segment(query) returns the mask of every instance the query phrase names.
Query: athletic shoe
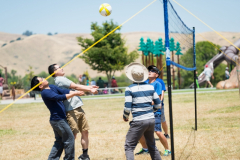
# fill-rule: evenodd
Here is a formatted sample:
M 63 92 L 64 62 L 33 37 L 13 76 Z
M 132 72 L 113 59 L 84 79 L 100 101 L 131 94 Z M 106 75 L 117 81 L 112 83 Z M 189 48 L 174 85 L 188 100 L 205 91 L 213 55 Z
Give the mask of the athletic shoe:
M 83 155 L 83 154 L 79 156 L 78 159 L 79 160 L 90 160 L 90 157 L 87 155 Z
M 164 134 L 164 136 L 168 139 L 171 137 L 167 134 Z
M 144 150 L 142 149 L 137 153 L 134 155 L 138 155 L 149 154 L 149 151 L 148 150 Z
M 164 154 L 163 155 L 163 156 L 167 156 L 171 155 L 171 151 L 169 150 L 165 150 Z

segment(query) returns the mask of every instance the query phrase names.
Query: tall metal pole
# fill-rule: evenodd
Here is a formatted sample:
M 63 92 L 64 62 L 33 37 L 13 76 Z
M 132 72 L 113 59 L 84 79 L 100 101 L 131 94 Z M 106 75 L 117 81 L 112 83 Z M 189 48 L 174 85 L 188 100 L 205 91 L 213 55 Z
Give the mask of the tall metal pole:
M 173 160 L 175 159 L 174 150 L 174 141 L 173 128 L 173 124 L 172 107 L 172 101 L 171 78 L 170 60 L 169 40 L 169 36 L 168 19 L 168 11 L 167 7 L 168 3 L 168 0 L 163 0 L 164 15 L 165 33 L 165 39 L 166 55 L 167 73 L 167 78 L 168 90 L 169 106 L 169 110 L 170 128 L 171 146 L 171 159 Z
M 197 78 L 196 74 L 196 70 L 194 70 L 194 93 L 195 107 L 195 130 L 197 130 L 197 102 L 196 89 L 197 87 L 196 82 Z M 195 27 L 193 27 L 193 53 L 194 51 L 193 56 L 194 54 L 193 58 L 195 59 L 193 59 L 194 63 L 194 67 L 196 67 L 196 57 L 195 42 Z

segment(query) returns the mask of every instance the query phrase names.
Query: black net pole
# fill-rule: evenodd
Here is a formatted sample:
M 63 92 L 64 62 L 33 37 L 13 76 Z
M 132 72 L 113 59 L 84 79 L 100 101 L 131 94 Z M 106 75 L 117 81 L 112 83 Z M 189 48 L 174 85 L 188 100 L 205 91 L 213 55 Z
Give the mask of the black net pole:
M 166 55 L 167 73 L 167 81 L 168 89 L 169 107 L 169 112 L 170 124 L 170 128 L 171 146 L 171 159 L 174 160 L 175 160 L 174 149 L 174 143 L 173 126 L 173 122 L 172 105 L 172 96 L 171 83 L 171 79 L 170 58 L 169 41 L 169 33 L 168 22 L 169 24 L 168 17 L 168 0 L 163 0 L 164 16 L 165 34 L 165 39 Z
M 194 93 L 195 107 L 195 130 L 197 130 L 197 102 L 196 87 L 197 89 L 196 80 L 197 82 L 196 70 L 194 70 Z M 193 52 L 194 58 L 194 67 L 196 67 L 196 59 L 195 44 L 195 27 L 193 27 L 193 50 L 194 54 Z

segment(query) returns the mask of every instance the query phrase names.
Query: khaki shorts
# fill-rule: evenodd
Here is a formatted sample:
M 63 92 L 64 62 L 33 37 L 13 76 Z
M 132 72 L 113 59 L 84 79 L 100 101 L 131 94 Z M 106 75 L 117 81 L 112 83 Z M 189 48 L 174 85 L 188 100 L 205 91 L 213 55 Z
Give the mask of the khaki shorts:
M 73 134 L 77 134 L 79 131 L 82 132 L 86 130 L 90 130 L 89 129 L 88 121 L 87 121 L 85 113 L 81 107 L 75 109 L 74 110 L 68 111 L 66 115 L 67 115 L 67 120 L 70 127 L 73 133 Z

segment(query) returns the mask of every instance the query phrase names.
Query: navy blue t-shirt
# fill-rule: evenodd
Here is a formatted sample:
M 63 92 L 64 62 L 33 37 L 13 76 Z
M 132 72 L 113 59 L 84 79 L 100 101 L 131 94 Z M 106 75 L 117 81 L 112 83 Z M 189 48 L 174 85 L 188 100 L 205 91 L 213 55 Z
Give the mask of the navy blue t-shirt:
M 49 109 L 50 113 L 50 120 L 55 121 L 53 120 L 57 120 L 66 119 L 66 112 L 65 107 L 63 103 L 63 101 L 67 99 L 65 94 L 69 94 L 70 90 L 64 89 L 62 89 L 54 85 L 49 85 L 50 89 L 45 89 L 41 91 L 41 95 L 44 102 L 48 109 Z

